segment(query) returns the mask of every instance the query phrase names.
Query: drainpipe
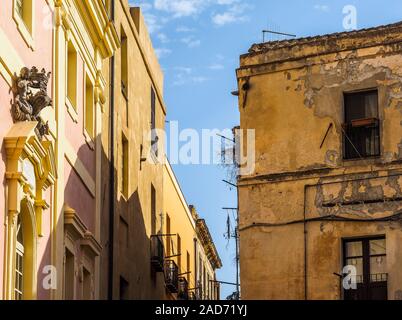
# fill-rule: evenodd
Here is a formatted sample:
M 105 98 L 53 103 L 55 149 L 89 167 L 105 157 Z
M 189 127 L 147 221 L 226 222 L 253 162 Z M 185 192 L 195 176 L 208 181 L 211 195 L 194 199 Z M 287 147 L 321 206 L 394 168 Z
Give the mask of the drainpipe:
M 306 207 L 307 195 L 306 197 L 307 191 L 307 185 L 305 185 L 304 188 L 304 197 L 303 218 L 303 226 L 304 246 L 304 300 L 308 300 L 308 274 L 307 257 L 308 259 L 307 253 L 308 255 L 307 248 L 307 228 L 306 211 Z
M 198 286 L 198 259 L 197 244 L 197 240 L 196 238 L 192 239 L 194 240 L 194 280 L 195 282 L 194 287 L 197 288 Z
M 108 280 L 109 284 L 108 289 L 108 299 L 113 301 L 114 277 L 114 222 L 115 200 L 115 182 L 114 161 L 115 157 L 114 150 L 114 97 L 115 86 L 114 84 L 115 76 L 115 59 L 112 55 L 110 62 L 110 93 L 109 136 L 109 147 L 110 173 L 109 196 L 109 257 Z M 115 1 L 113 0 L 111 2 L 111 20 L 114 24 L 115 12 Z

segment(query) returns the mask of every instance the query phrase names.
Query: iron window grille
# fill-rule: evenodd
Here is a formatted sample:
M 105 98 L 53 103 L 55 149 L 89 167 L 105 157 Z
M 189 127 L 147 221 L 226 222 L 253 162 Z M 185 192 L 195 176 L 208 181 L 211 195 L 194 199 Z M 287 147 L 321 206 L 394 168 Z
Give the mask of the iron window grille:
M 150 241 L 151 239 L 151 264 L 155 272 L 163 272 L 164 270 L 164 248 L 163 243 L 159 236 L 157 235 L 152 235 Z
M 350 93 L 345 93 L 344 98 L 344 108 L 345 122 L 343 126 L 344 142 L 344 159 L 348 160 L 379 156 L 380 154 L 380 124 L 378 112 L 378 90 L 371 90 L 369 91 Z
M 178 299 L 183 300 L 189 300 L 189 291 L 187 279 L 183 277 L 179 277 L 178 286 Z
M 178 278 L 179 270 L 177 264 L 172 260 L 169 260 L 165 261 L 165 284 L 167 289 L 172 293 L 178 293 L 179 291 L 179 276 Z

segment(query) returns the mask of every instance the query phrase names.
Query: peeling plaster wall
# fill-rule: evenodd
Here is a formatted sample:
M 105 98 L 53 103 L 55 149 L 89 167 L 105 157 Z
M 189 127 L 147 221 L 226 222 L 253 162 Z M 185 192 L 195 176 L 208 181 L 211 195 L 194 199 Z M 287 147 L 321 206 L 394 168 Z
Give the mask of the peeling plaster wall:
M 251 53 L 241 57 L 241 66 L 237 71 L 239 83 L 239 106 L 242 129 L 256 129 L 256 170 L 253 175 L 240 177 L 239 182 L 240 232 L 240 252 L 242 295 L 243 299 L 342 299 L 339 278 L 332 274 L 342 270 L 342 239 L 362 236 L 385 235 L 387 243 L 388 299 L 402 299 L 402 251 L 401 246 L 402 230 L 400 221 L 363 222 L 335 221 L 307 222 L 305 239 L 303 219 L 319 218 L 331 215 L 352 219 L 376 219 L 393 215 L 402 209 L 402 72 L 401 43 L 388 43 L 391 38 L 395 42 L 402 41 L 402 34 L 400 30 L 387 36 L 379 34 L 371 38 L 363 33 L 360 37 L 292 46 Z M 381 156 L 377 158 L 351 161 L 343 161 L 343 94 L 347 92 L 378 88 L 381 146 Z M 292 221 L 302 221 L 295 224 L 276 226 L 269 225 Z M 247 92 L 241 88 L 247 81 L 249 85 Z M 329 127 L 328 136 L 323 140 Z

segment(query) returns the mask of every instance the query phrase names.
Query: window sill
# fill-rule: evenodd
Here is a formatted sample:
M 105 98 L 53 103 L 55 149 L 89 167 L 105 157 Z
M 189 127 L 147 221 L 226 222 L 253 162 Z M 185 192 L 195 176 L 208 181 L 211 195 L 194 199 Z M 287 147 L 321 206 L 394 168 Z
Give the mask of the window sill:
M 362 158 L 346 159 L 342 159 L 344 167 L 346 165 L 351 165 L 349 166 L 356 165 L 367 165 L 367 163 L 374 164 L 378 164 L 382 163 L 382 157 L 381 155 L 377 155 L 375 156 L 371 156 Z
M 158 157 L 155 152 L 156 151 L 151 150 L 150 155 L 153 162 L 153 164 L 158 164 L 159 162 Z
M 84 132 L 83 132 L 85 139 L 85 140 L 87 144 L 91 150 L 95 150 L 95 145 L 94 141 L 90 136 L 86 129 L 84 127 Z
M 66 99 L 66 105 L 67 111 L 74 123 L 78 123 L 78 113 L 76 109 L 73 105 L 68 97 Z
M 17 29 L 28 47 L 33 51 L 35 50 L 35 44 L 34 39 L 31 32 L 28 29 L 25 23 L 18 13 L 14 11 L 13 14 L 13 19 L 16 23 Z
M 125 196 L 125 193 L 120 190 L 119 193 L 120 193 L 120 197 L 123 201 L 124 202 L 128 202 L 128 198 L 126 194 Z

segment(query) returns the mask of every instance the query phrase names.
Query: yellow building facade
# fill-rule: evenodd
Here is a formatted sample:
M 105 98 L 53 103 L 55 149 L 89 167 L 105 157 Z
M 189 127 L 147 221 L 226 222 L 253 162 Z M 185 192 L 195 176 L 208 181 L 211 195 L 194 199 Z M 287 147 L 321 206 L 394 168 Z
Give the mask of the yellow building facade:
M 346 33 L 252 45 L 248 54 L 242 55 L 237 73 L 239 84 L 239 106 L 242 129 L 255 129 L 255 173 L 239 177 L 240 243 L 240 255 L 242 299 L 401 299 L 402 280 L 401 219 L 401 133 L 401 65 L 402 23 Z M 354 274 L 353 280 L 357 287 L 348 287 L 349 274 Z
M 167 295 L 172 299 L 215 300 L 220 300 L 220 286 L 216 277 L 216 270 L 221 268 L 222 264 L 207 226 L 204 220 L 199 217 L 194 206 L 189 206 L 186 201 L 170 164 L 165 162 L 163 176 L 164 219 L 162 232 L 154 238 L 154 243 L 162 242 L 164 249 L 163 261 L 171 268 L 168 271 L 166 291 Z

